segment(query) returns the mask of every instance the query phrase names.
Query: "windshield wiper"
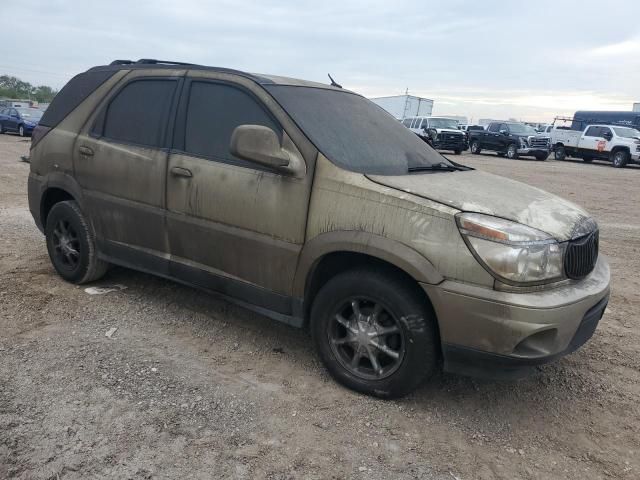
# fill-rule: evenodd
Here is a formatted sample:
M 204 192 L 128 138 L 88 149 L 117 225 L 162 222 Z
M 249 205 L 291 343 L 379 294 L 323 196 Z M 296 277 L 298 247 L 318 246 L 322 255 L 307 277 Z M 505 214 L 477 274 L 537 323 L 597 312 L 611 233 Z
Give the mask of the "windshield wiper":
M 409 173 L 423 171 L 461 171 L 466 170 L 466 168 L 459 166 L 454 165 L 443 162 L 433 164 L 429 165 L 416 166 L 408 167 L 407 170 Z

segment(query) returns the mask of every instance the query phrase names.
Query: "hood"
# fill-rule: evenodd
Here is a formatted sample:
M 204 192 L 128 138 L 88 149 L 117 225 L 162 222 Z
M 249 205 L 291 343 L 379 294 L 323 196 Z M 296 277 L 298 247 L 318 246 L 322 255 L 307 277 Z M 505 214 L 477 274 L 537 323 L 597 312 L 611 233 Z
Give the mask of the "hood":
M 435 130 L 439 133 L 454 133 L 463 134 L 463 131 L 457 129 L 441 128 L 435 128 Z
M 527 225 L 550 234 L 559 241 L 565 241 L 584 234 L 585 223 L 590 224 L 588 213 L 573 203 L 534 187 L 499 176 L 475 170 L 469 171 L 443 172 L 394 176 L 366 175 L 370 180 L 376 183 L 425 198 L 463 211 L 489 214 Z

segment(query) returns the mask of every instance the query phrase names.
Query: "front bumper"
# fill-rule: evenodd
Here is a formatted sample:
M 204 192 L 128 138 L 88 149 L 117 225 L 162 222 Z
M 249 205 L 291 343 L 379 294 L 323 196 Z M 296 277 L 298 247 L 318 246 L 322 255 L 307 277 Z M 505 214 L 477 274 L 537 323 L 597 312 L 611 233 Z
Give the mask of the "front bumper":
M 519 148 L 517 151 L 519 155 L 532 155 L 547 154 L 547 156 L 550 152 L 550 148 L 533 147 L 525 147 L 523 148 Z
M 431 300 L 438 320 L 443 351 L 445 370 L 457 373 L 496 378 L 516 378 L 526 375 L 534 366 L 552 361 L 577 349 L 591 337 L 606 307 L 609 295 L 610 271 L 606 261 L 601 255 L 593 272 L 586 278 L 580 281 L 572 281 L 552 289 L 527 293 L 504 292 L 447 280 L 439 285 L 422 285 Z

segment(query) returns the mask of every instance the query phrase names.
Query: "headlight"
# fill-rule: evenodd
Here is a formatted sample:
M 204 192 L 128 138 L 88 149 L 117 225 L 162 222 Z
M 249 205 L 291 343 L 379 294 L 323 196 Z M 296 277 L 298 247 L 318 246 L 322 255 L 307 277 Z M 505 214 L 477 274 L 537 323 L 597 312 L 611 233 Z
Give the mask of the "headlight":
M 507 283 L 528 284 L 546 283 L 563 277 L 563 246 L 546 233 L 524 225 L 484 214 L 470 213 L 461 213 L 456 216 L 458 227 L 467 245 L 484 267 L 495 277 Z

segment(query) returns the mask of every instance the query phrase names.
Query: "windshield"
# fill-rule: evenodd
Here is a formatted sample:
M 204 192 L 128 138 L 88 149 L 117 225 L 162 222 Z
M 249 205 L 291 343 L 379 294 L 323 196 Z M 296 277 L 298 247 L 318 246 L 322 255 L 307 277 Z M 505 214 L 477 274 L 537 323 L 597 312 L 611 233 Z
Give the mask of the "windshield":
M 38 109 L 32 108 L 17 108 L 18 111 L 23 118 L 28 118 L 34 120 L 39 120 L 42 116 L 44 112 Z
M 512 123 L 508 124 L 509 133 L 519 134 L 536 135 L 538 132 L 532 127 L 527 125 L 516 123 Z
M 337 165 L 348 170 L 367 174 L 388 175 L 407 175 L 409 168 L 419 168 L 442 164 L 451 165 L 446 159 L 376 104 L 356 94 L 341 91 L 310 87 L 278 85 L 266 85 L 265 87 L 288 113 L 323 155 Z
M 617 136 L 628 138 L 640 138 L 640 132 L 636 129 L 624 127 L 612 127 L 615 132 Z
M 458 123 L 456 120 L 443 118 L 429 118 L 429 126 L 432 128 L 451 129 L 458 130 Z

